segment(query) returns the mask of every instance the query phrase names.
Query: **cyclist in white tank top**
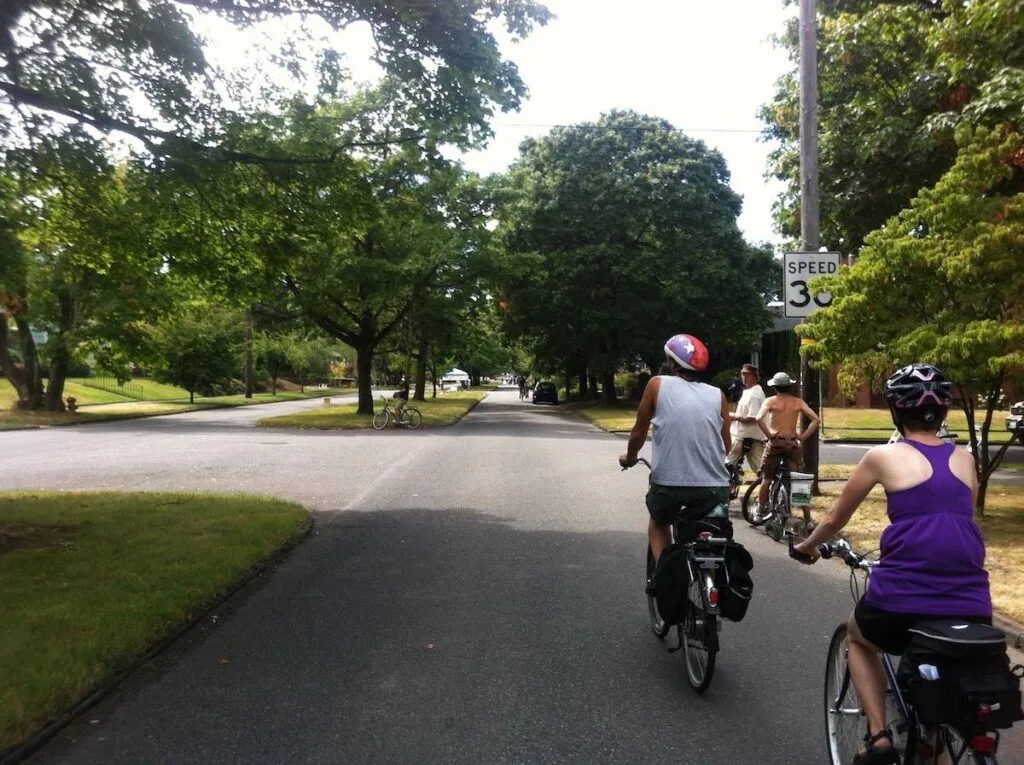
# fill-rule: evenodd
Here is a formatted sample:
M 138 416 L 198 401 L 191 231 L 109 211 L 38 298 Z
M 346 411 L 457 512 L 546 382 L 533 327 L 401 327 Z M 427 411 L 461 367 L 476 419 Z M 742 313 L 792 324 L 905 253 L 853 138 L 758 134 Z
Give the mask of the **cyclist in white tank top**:
M 619 457 L 620 466 L 629 467 L 636 463 L 638 454 L 645 443 L 650 425 L 654 426 L 651 482 L 646 502 L 650 513 L 649 536 L 652 554 L 656 561 L 671 541 L 670 526 L 682 507 L 698 513 L 704 508 L 710 511 L 719 504 L 729 504 L 729 477 L 725 461 L 731 442 L 727 399 L 720 389 L 696 381 L 695 374 L 707 368 L 708 354 L 705 346 L 694 336 L 683 334 L 672 337 L 665 345 L 666 363 L 670 374 L 653 377 L 645 388 L 625 453 Z

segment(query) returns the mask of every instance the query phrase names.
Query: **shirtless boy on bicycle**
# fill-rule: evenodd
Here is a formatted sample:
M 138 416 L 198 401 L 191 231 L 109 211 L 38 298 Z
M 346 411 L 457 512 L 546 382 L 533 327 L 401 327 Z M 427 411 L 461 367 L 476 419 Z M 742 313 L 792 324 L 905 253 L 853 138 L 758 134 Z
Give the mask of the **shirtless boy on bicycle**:
M 780 455 L 784 456 L 787 467 L 791 470 L 798 470 L 802 465 L 802 442 L 812 435 L 819 426 L 819 417 L 801 398 L 791 393 L 795 381 L 784 372 L 779 372 L 769 380 L 768 385 L 776 394 L 766 399 L 757 415 L 757 424 L 769 439 L 769 447 L 762 461 L 762 481 L 759 489 L 757 513 L 763 517 L 770 484 L 775 475 L 777 459 Z M 810 424 L 802 433 L 798 433 L 797 426 L 801 413 L 808 417 Z

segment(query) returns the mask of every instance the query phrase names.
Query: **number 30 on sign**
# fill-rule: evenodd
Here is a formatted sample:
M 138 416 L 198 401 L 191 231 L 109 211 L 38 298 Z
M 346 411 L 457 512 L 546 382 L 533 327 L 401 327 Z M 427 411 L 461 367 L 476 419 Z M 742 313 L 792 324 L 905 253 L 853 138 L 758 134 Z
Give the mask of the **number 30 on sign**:
M 810 316 L 816 310 L 830 305 L 832 298 L 830 293 L 812 294 L 808 286 L 810 281 L 816 277 L 836 275 L 839 270 L 840 254 L 833 252 L 792 252 L 784 254 L 784 294 L 785 314 L 786 318 L 802 318 Z

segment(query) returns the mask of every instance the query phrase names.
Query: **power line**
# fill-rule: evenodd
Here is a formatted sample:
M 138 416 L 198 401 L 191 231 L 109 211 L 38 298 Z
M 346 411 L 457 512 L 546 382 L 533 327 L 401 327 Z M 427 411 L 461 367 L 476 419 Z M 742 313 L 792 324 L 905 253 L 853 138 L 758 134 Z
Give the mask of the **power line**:
M 617 126 L 588 123 L 567 124 L 545 123 L 519 123 L 493 122 L 491 127 L 507 127 L 529 129 L 542 128 L 546 129 L 563 128 L 605 130 L 648 130 L 650 126 Z M 763 133 L 764 129 L 742 128 L 708 128 L 674 127 L 674 131 L 692 133 L 732 133 L 755 134 Z

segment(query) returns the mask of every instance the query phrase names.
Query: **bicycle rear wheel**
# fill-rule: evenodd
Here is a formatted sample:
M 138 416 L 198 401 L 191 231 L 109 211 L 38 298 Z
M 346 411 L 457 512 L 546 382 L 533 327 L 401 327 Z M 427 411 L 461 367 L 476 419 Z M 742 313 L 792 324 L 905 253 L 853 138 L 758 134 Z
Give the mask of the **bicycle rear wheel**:
M 757 496 L 762 480 L 759 475 L 754 482 L 748 487 L 741 502 L 741 509 L 744 519 L 750 524 L 755 527 L 761 526 L 771 517 L 770 513 L 766 513 L 764 517 L 760 517 L 756 514 L 757 506 Z
M 373 415 L 372 425 L 375 430 L 382 430 L 387 427 L 389 420 L 389 413 L 387 409 L 381 409 Z
M 717 616 L 707 613 L 705 605 L 698 607 L 691 600 L 688 604 L 686 617 L 681 632 L 688 682 L 697 693 L 703 693 L 710 685 L 715 669 L 717 650 Z M 701 593 L 701 601 L 704 601 L 702 589 L 698 584 L 697 588 Z
M 406 407 L 403 417 L 404 420 L 410 429 L 417 429 L 422 423 L 422 415 L 419 410 L 411 407 Z
M 652 631 L 658 639 L 663 641 L 671 628 L 665 621 L 658 610 L 656 599 L 654 595 L 648 594 L 647 596 L 650 621 Z M 649 587 L 653 581 L 656 565 L 650 548 L 648 545 L 646 559 L 646 584 Z
M 863 738 L 866 731 L 866 723 L 861 704 L 852 683 L 847 666 L 847 628 L 844 623 L 835 629 L 828 649 L 824 695 L 825 719 L 829 756 L 832 765 L 848 765 L 863 745 Z
M 938 750 L 946 753 L 946 762 L 950 765 L 997 765 L 997 761 L 993 755 L 977 753 L 972 749 L 966 739 L 957 731 L 953 728 L 948 726 L 940 726 L 936 733 L 936 742 Z

